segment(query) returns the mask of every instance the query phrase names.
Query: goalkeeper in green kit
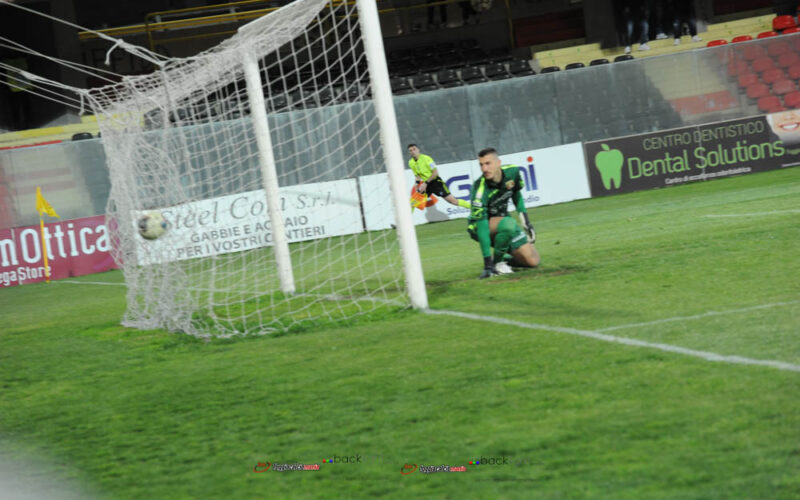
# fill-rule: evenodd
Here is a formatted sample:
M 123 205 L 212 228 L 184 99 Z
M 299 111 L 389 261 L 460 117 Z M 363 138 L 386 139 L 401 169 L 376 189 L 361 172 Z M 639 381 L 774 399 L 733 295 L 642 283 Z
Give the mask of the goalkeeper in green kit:
M 529 219 L 522 194 L 524 184 L 517 165 L 503 166 L 495 149 L 487 148 L 477 153 L 483 177 L 474 182 L 471 191 L 471 211 L 468 221 L 468 232 L 473 239 L 479 242 L 484 261 L 484 269 L 479 278 L 485 278 L 500 274 L 507 274 L 513 272 L 506 259 L 510 260 L 511 264 L 517 267 L 537 267 L 540 261 L 540 257 L 534 245 L 535 239 L 535 231 Z M 513 202 L 522 218 L 522 226 L 508 214 L 508 201 Z

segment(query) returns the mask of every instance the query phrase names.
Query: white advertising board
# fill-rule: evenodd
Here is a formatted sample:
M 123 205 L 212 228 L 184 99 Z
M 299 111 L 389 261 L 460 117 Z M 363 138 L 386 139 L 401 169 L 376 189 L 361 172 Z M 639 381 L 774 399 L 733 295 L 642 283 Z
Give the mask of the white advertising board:
M 159 239 L 149 240 L 136 236 L 138 261 L 140 265 L 189 259 L 242 251 L 272 245 L 272 233 L 266 206 L 266 198 L 263 190 L 252 191 L 193 202 L 160 210 L 169 225 L 167 230 Z M 286 233 L 290 243 L 362 232 L 363 226 L 355 178 L 336 181 L 285 187 L 279 189 Z M 138 212 L 134 217 L 134 225 L 138 219 Z
M 520 166 L 525 186 L 523 193 L 526 207 L 554 204 L 590 197 L 590 190 L 585 168 L 583 148 L 581 142 L 555 147 L 509 154 L 501 154 L 502 163 Z M 394 221 L 388 177 L 385 173 L 359 177 L 367 231 L 390 228 Z M 455 197 L 460 199 L 469 200 L 471 185 L 481 174 L 477 159 L 447 164 L 438 165 L 439 174 Z M 441 198 L 437 204 L 422 211 L 414 209 L 412 218 L 415 224 L 468 217 L 469 210 L 452 205 Z M 412 172 L 406 168 L 406 193 L 410 194 L 414 179 Z

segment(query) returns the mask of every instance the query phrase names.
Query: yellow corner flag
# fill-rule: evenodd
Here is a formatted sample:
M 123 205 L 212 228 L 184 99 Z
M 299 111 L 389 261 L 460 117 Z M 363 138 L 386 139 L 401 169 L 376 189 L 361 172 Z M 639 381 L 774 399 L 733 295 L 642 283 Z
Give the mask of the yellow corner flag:
M 52 217 L 60 218 L 58 215 L 52 207 L 44 198 L 41 193 L 41 190 L 39 186 L 37 186 L 36 193 L 36 209 L 39 213 L 40 217 L 44 213 Z
M 41 193 L 41 189 L 37 185 L 36 194 L 36 210 L 38 211 L 40 219 L 40 228 L 42 244 L 45 275 L 46 283 L 50 283 L 50 271 L 48 261 L 48 251 L 44 228 L 44 222 L 42 216 L 45 212 L 48 216 L 59 218 L 59 216 L 48 202 L 44 198 Z

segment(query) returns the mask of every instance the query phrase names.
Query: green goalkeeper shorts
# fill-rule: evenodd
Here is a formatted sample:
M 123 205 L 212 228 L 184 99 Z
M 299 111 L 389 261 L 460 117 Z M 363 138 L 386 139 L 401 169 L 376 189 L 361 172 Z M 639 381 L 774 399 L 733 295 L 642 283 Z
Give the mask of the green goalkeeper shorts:
M 507 219 L 513 222 L 512 236 L 510 239 L 510 250 L 513 251 L 519 248 L 523 245 L 528 242 L 527 235 L 523 229 L 519 225 L 516 220 L 509 216 L 505 216 L 504 221 Z M 473 223 L 468 226 L 467 231 L 472 239 L 479 242 L 479 240 L 476 229 L 475 224 Z M 494 237 L 492 237 L 492 244 L 494 244 Z M 508 221 L 502 225 L 507 225 Z

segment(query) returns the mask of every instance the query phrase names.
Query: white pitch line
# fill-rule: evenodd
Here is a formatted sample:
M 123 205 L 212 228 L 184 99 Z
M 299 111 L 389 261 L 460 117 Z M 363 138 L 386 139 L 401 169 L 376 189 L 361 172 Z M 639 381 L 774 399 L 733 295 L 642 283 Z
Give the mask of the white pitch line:
M 708 361 L 738 364 L 763 366 L 800 373 L 800 365 L 771 360 L 762 360 L 736 356 L 723 355 L 711 352 L 695 350 L 667 344 L 655 343 L 634 339 L 603 334 L 596 331 L 585 330 L 532 323 L 526 323 L 502 318 L 445 310 L 429 310 L 423 311 L 428 314 L 452 316 L 530 329 L 562 333 L 595 339 L 600 341 L 653 349 L 700 358 Z
M 750 213 L 730 214 L 716 214 L 702 215 L 702 217 L 713 218 L 743 217 L 756 217 L 774 215 L 779 215 L 796 213 L 800 213 L 800 209 L 791 209 L 787 210 L 776 211 L 762 212 Z
M 58 283 L 81 284 L 98 285 L 117 286 L 125 286 L 125 283 L 101 282 L 86 281 L 68 280 L 54 280 L 50 283 Z
M 770 308 L 782 306 L 800 304 L 800 300 L 795 301 L 780 302 L 742 308 L 719 311 L 712 311 L 690 316 L 679 316 L 661 319 L 647 322 L 625 324 L 598 329 L 597 332 L 605 332 L 628 328 L 632 328 L 644 326 L 648 326 L 670 322 L 697 319 L 714 316 L 732 314 Z

